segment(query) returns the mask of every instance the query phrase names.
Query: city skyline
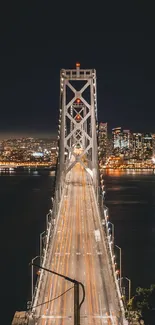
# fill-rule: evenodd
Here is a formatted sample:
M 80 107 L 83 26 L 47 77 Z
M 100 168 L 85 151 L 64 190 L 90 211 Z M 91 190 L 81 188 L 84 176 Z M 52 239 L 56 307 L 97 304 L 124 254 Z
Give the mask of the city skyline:
M 14 132 L 9 131 L 9 130 L 4 132 L 0 132 L 0 142 L 2 139 L 2 141 L 6 139 L 13 138 L 33 137 L 36 138 L 57 138 L 58 134 L 58 123 L 55 131 L 50 130 L 46 132 L 47 131 L 37 131 L 35 132 L 31 130 L 29 131 L 24 130 L 23 132 L 22 130 L 18 131 L 18 130 Z M 108 136 L 112 136 L 112 130 L 116 128 L 123 128 L 124 130 L 130 130 L 130 132 L 135 133 L 148 133 L 155 134 L 155 130 L 154 132 L 152 132 L 148 129 L 145 131 L 141 131 L 140 128 L 131 129 L 131 128 L 128 124 L 126 128 L 125 128 L 121 125 L 118 123 L 118 125 L 114 125 L 114 126 L 110 128 L 107 121 L 101 120 L 103 121 L 98 121 L 98 124 L 107 124 L 107 132 Z

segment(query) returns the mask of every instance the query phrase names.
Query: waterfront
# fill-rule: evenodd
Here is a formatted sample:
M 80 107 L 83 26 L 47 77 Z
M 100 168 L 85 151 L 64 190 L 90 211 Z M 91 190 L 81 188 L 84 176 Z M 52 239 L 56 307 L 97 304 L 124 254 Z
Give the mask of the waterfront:
M 0 242 L 1 266 L 1 295 L 3 299 L 1 306 L 2 313 L 4 313 L 2 318 L 5 319 L 5 325 L 10 325 L 15 311 L 25 309 L 27 300 L 31 298 L 31 270 L 28 264 L 34 256 L 38 255 L 39 251 L 39 234 L 45 229 L 46 215 L 51 205 L 51 197 L 53 190 L 54 177 L 52 177 L 48 171 L 37 172 L 37 171 L 24 172 L 20 173 L 18 170 L 18 173 L 1 173 L 0 180 L 0 191 L 1 197 L 0 202 L 0 227 L 1 231 Z
M 14 312 L 26 308 L 26 301 L 30 298 L 31 286 L 31 273 L 28 264 L 34 256 L 39 254 L 39 233 L 45 229 L 45 216 L 51 204 L 51 200 L 54 178 L 47 172 L 32 172 L 1 174 L 0 181 L 1 203 L 0 207 L 1 225 L 1 277 L 2 281 L 1 288 L 1 292 L 3 299 L 2 309 L 5 314 L 5 325 L 10 325 Z M 136 286 L 148 286 L 154 282 L 155 266 L 155 261 L 153 257 L 155 253 L 155 176 L 152 172 L 137 173 L 129 173 L 117 171 L 112 171 L 105 175 L 106 193 L 106 204 L 109 208 L 110 220 L 115 226 L 115 243 L 122 247 L 123 275 L 129 277 L 132 281 L 133 294 Z
M 132 283 L 132 294 L 134 294 L 136 287 L 140 286 L 149 287 L 151 283 L 155 283 L 155 258 L 154 260 L 155 252 L 155 174 L 151 171 L 140 172 L 130 171 L 125 172 L 116 170 L 105 173 L 105 183 L 106 191 L 105 202 L 109 209 L 109 220 L 114 224 L 115 234 L 115 244 L 119 245 L 122 249 L 122 275 L 131 279 Z

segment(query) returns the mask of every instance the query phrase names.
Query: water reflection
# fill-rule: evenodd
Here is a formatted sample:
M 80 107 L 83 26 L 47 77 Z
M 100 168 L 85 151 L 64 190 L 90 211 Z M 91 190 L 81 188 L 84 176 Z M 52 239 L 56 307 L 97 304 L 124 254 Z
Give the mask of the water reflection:
M 112 176 L 118 176 L 118 177 L 122 175 L 142 175 L 140 174 L 147 175 L 152 175 L 150 174 L 154 175 L 155 174 L 155 170 L 150 170 L 152 169 L 148 170 L 144 169 L 145 170 L 139 169 L 123 169 L 125 170 L 119 169 L 104 169 L 103 172 L 104 174 Z

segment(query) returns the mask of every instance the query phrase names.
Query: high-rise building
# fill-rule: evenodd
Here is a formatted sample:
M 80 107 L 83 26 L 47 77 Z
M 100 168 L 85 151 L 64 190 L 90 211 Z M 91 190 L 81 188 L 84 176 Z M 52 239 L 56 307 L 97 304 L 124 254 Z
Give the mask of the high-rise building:
M 112 135 L 113 149 L 113 153 L 115 156 L 119 156 L 120 155 L 121 147 L 121 127 L 116 127 L 118 128 L 113 128 L 112 131 Z
M 4 143 L 2 142 L 0 142 L 0 154 L 2 154 L 4 150 Z
M 128 130 L 123 130 L 121 136 L 121 149 L 129 149 L 130 147 L 130 131 Z
M 121 153 L 124 157 L 125 158 L 129 158 L 130 156 L 131 149 L 130 146 L 131 141 L 130 140 L 131 135 L 130 134 L 130 130 L 123 130 L 121 134 L 121 140 L 120 147 Z
M 130 130 L 122 130 L 121 127 L 117 127 L 112 130 L 113 146 L 113 152 L 114 156 L 119 156 L 120 154 L 125 157 L 129 158 L 130 152 Z
M 152 134 L 152 152 L 153 150 L 152 154 L 153 152 L 153 157 L 155 157 L 155 134 Z
M 140 161 L 143 157 L 143 137 L 141 133 L 133 133 L 132 136 L 132 158 L 136 159 L 140 159 Z
M 153 155 L 152 140 L 152 135 L 150 133 L 147 133 L 143 134 L 143 159 L 151 159 Z
M 107 123 L 100 123 L 99 126 L 98 140 L 99 150 L 99 160 L 104 162 L 106 161 L 107 151 Z
M 111 134 L 108 134 L 107 139 L 107 143 L 106 154 L 106 158 L 110 158 L 108 157 L 112 156 L 113 152 L 113 143 L 112 139 Z

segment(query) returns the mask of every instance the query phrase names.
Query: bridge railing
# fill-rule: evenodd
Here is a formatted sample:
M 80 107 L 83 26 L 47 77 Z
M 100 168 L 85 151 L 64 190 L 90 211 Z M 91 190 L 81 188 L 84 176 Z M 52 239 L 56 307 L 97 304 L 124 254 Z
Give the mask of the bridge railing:
M 98 200 L 98 204 L 99 208 L 101 221 L 102 224 L 102 228 L 104 232 L 105 236 L 104 235 L 106 247 L 109 258 L 111 272 L 114 282 L 117 296 L 120 306 L 122 316 L 122 320 L 124 325 L 128 325 L 128 321 L 125 318 L 125 307 L 122 300 L 122 296 L 116 273 L 114 257 L 114 243 L 111 239 L 108 232 L 108 214 L 109 209 L 103 204 L 103 195 L 101 189 L 99 190 L 100 194 Z
M 43 249 L 40 253 L 40 265 L 44 267 L 46 267 L 48 263 L 49 257 L 49 255 L 51 251 L 51 245 L 53 242 L 53 238 L 56 232 L 55 227 L 55 226 L 57 222 L 57 218 L 59 214 L 61 202 L 62 201 L 61 199 L 60 192 L 62 192 L 64 188 L 64 183 L 60 185 L 58 185 L 59 179 L 58 181 L 58 176 L 55 182 L 55 190 L 54 197 L 52 197 L 52 208 L 49 213 L 50 217 L 48 220 L 47 227 L 45 233 L 45 242 L 43 248 Z M 47 274 L 43 269 L 39 270 L 39 275 L 37 278 L 34 290 L 33 300 L 32 298 L 30 313 L 29 311 L 29 313 L 31 319 L 33 314 L 35 317 L 35 314 L 36 308 L 39 303 L 39 298 L 46 281 L 45 281 Z M 61 189 L 59 188 L 61 185 Z

